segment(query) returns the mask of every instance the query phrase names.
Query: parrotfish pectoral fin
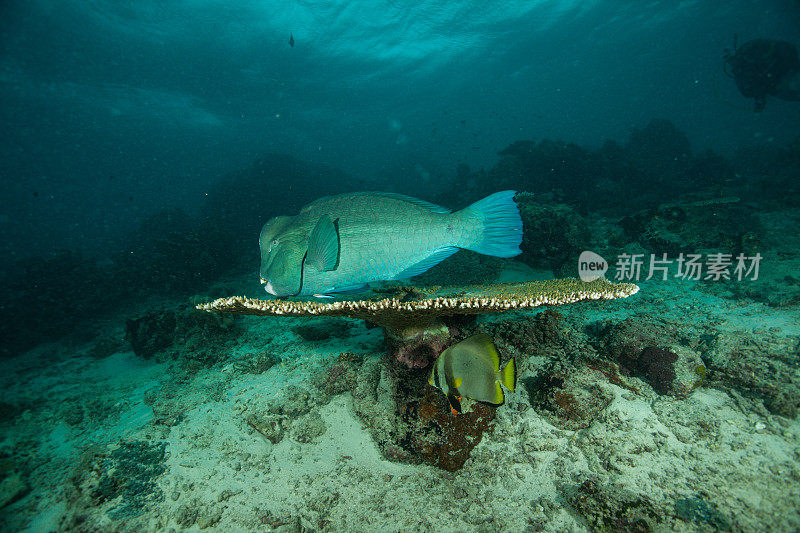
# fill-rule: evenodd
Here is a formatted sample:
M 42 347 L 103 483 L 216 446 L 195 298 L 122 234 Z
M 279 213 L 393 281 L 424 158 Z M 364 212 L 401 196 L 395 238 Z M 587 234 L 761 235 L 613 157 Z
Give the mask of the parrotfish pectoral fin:
M 444 247 L 436 250 L 429 256 L 421 261 L 410 266 L 396 275 L 393 279 L 403 279 L 412 277 L 423 273 L 450 256 L 460 249 L 456 247 Z
M 358 285 L 353 285 L 338 287 L 334 287 L 331 292 L 338 294 L 361 292 L 369 288 L 369 284 L 356 284 Z
M 330 271 L 336 268 L 339 258 L 339 237 L 338 230 L 335 223 L 327 216 L 321 216 L 310 234 L 308 252 L 306 263 L 320 271 Z
M 512 257 L 522 253 L 519 247 L 522 241 L 523 226 L 519 209 L 514 200 L 515 191 L 509 190 L 495 193 L 471 205 L 465 209 L 477 215 L 483 225 L 482 238 L 467 248 L 483 254 L 501 257 Z

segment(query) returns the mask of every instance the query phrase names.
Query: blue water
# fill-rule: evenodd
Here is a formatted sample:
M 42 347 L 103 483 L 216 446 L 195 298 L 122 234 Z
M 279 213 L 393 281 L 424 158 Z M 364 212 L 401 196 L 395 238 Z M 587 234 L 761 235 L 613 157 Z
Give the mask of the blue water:
M 737 33 L 742 41 L 759 36 L 800 42 L 800 18 L 796 2 L 627 2 L 623 1 L 431 2 L 91 1 L 8 0 L 0 8 L 0 96 L 3 127 L 0 154 L 3 256 L 49 252 L 58 247 L 90 250 L 111 245 L 139 219 L 166 205 L 196 210 L 214 180 L 268 152 L 288 153 L 306 160 L 330 164 L 379 187 L 389 180 L 422 197 L 462 161 L 473 167 L 491 167 L 498 151 L 515 140 L 551 138 L 597 147 L 606 139 L 621 140 L 654 117 L 668 118 L 687 134 L 695 148 L 730 153 L 743 144 L 785 143 L 798 133 L 800 105 L 774 101 L 759 115 L 722 73 L 722 53 Z M 270 199 L 270 182 L 252 193 Z

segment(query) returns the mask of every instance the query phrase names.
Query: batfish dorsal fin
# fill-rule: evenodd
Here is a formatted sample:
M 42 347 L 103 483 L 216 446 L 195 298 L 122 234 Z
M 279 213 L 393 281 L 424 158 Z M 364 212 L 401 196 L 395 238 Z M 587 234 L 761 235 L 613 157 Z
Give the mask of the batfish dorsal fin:
M 320 271 L 330 271 L 336 269 L 338 263 L 340 250 L 338 229 L 335 223 L 327 215 L 323 215 L 317 222 L 310 235 L 309 240 L 308 254 L 306 259 L 306 263 Z
M 476 355 L 490 364 L 493 371 L 498 373 L 500 360 L 492 338 L 486 334 L 476 334 L 462 341 L 457 345 L 460 350 L 465 350 Z

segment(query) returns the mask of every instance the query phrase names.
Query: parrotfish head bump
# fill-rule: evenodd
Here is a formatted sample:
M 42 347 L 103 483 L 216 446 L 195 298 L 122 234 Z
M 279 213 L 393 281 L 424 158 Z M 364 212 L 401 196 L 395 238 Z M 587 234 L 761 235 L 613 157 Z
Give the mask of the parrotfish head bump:
M 284 233 L 284 231 L 294 218 L 282 216 L 271 219 L 262 228 L 259 240 L 261 254 L 260 277 L 266 291 L 275 296 L 290 296 L 300 293 L 301 283 L 302 258 L 306 251 L 294 243 L 291 235 Z

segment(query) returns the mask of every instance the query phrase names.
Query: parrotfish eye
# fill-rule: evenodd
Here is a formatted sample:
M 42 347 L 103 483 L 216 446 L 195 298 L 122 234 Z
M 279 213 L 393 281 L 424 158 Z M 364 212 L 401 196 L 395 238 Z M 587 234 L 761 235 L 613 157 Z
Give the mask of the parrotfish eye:
M 273 239 L 270 247 L 270 251 L 278 245 L 279 243 L 278 239 Z

